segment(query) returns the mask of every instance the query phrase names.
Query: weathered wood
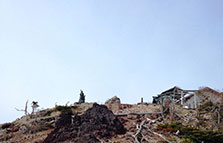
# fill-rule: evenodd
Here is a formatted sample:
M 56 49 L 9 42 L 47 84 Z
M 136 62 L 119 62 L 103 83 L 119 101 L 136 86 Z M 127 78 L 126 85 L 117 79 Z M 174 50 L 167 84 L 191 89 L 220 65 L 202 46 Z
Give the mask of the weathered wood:
M 28 106 L 27 108 L 28 104 L 28 99 L 25 104 L 25 109 L 23 110 L 24 109 L 20 109 L 14 108 L 18 111 L 21 111 L 25 113 L 25 115 L 29 115 L 28 111 L 27 110 Z
M 173 143 L 172 142 L 168 140 L 162 135 L 158 133 L 153 131 L 146 126 L 142 126 L 145 127 L 147 130 L 148 131 L 154 134 L 155 135 L 159 136 L 160 137 L 164 140 L 169 143 Z
M 162 114 L 162 112 L 143 112 L 139 113 L 119 113 L 114 115 L 117 116 L 122 116 L 135 115 L 145 115 L 158 114 Z

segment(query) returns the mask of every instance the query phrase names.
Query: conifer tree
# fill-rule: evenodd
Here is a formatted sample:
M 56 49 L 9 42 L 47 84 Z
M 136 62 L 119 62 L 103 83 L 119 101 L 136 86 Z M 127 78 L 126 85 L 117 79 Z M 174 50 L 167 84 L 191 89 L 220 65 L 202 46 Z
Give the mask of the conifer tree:
M 83 91 L 81 90 L 80 89 L 80 94 L 79 103 L 85 103 L 85 95 Z

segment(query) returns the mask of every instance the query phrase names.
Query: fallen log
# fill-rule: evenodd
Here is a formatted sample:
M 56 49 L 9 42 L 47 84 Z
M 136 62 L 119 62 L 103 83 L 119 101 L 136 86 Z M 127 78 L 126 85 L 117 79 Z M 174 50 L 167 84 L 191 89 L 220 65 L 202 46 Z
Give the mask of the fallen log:
M 162 114 L 162 112 L 143 112 L 139 113 L 118 113 L 113 115 L 118 116 L 122 116 L 135 115 L 145 115 L 158 114 Z

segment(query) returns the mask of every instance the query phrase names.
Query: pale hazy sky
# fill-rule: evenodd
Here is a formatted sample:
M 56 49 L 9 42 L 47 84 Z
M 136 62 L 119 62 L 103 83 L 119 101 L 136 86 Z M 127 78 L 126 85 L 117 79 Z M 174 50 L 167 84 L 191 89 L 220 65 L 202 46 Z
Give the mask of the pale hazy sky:
M 64 105 L 68 100 L 72 103 L 78 100 L 79 96 L 79 90 L 83 89 L 86 94 L 86 100 L 89 102 L 97 102 L 102 103 L 107 99 L 115 95 L 121 98 L 121 101 L 125 103 L 136 103 L 140 101 L 140 97 L 144 97 L 144 101 L 151 101 L 153 96 L 164 90 L 176 85 L 184 89 L 197 89 L 201 86 L 207 86 L 217 89 L 222 90 L 223 86 L 223 0 L 116 0 L 39 0 L 0 0 L 0 94 L 1 98 L 0 103 L 0 123 L 14 120 L 23 114 L 17 111 L 13 108 L 23 108 L 27 99 L 38 101 L 41 108 L 53 107 L 55 103 Z

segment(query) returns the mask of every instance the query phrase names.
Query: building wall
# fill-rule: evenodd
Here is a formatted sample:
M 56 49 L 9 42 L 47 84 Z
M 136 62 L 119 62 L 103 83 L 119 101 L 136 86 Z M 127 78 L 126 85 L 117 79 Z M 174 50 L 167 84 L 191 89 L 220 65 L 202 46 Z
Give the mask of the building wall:
M 194 96 L 190 97 L 187 101 L 186 100 L 183 106 L 187 106 L 189 108 L 196 108 L 195 104 L 197 104 L 197 106 L 198 106 L 205 102 L 206 101 L 210 100 L 213 104 L 222 103 L 223 103 L 222 100 L 223 102 L 223 95 L 220 93 L 210 88 L 204 88 L 200 90 L 196 93 L 196 96 Z M 196 98 L 196 102 L 195 100 Z
M 184 102 L 183 106 L 185 107 L 186 106 L 189 108 L 196 108 L 196 104 L 198 106 L 199 105 L 203 102 L 203 98 L 200 96 L 198 95 L 194 96 L 193 94 L 193 96 L 188 99 L 188 100 Z

